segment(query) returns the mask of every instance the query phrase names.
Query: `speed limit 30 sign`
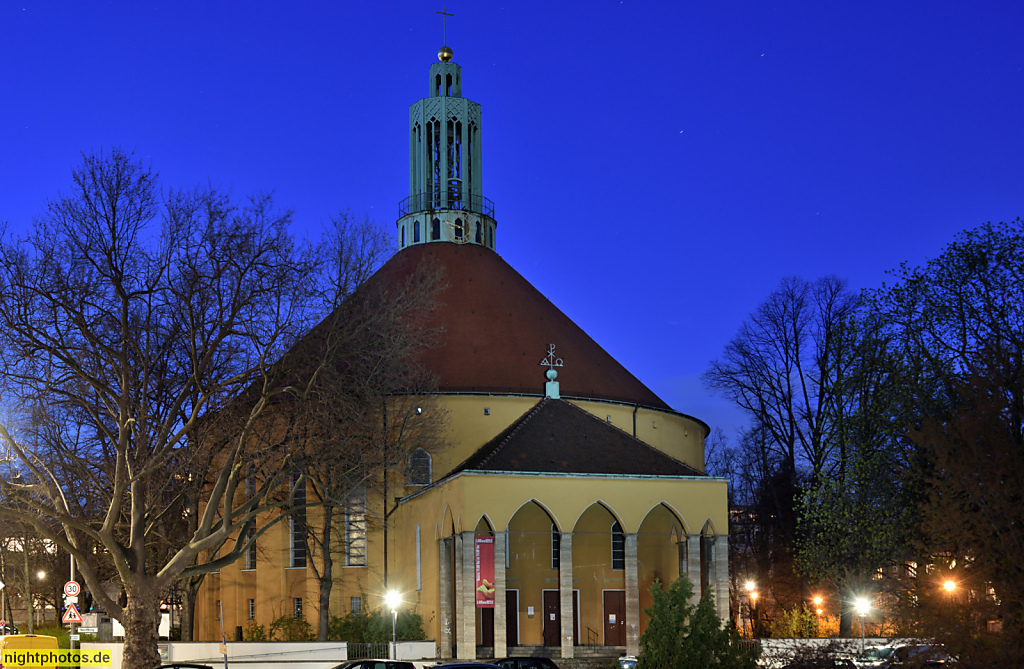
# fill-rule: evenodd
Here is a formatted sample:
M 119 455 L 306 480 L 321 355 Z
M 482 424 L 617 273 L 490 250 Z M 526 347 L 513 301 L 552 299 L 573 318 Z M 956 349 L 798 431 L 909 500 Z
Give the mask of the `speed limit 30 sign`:
M 78 582 L 72 580 L 67 582 L 64 586 L 64 594 L 69 597 L 76 597 L 80 594 L 81 588 Z

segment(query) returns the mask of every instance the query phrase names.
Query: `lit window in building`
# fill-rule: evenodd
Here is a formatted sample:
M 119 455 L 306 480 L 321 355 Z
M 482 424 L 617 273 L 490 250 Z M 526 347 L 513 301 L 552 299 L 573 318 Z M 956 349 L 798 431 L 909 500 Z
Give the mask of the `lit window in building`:
M 348 494 L 345 501 L 345 558 L 347 566 L 366 566 L 366 496 L 365 487 L 360 486 Z

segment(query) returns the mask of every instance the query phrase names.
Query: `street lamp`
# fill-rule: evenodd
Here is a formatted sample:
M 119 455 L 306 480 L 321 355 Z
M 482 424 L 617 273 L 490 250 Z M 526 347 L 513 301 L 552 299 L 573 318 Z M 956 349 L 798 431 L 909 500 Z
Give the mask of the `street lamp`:
M 756 602 L 759 595 L 756 589 L 756 584 L 752 579 L 745 582 L 745 588 L 748 594 L 750 601 L 749 607 L 750 609 L 750 613 L 749 617 L 751 630 L 751 638 L 756 638 L 756 629 L 755 625 L 756 621 Z
M 396 633 L 397 627 L 397 609 L 401 602 L 401 596 L 399 592 L 395 590 L 390 590 L 386 593 L 385 600 L 386 606 L 391 609 L 393 618 L 393 628 L 392 651 L 390 655 L 390 659 L 397 660 L 397 637 Z
M 862 645 L 861 654 L 864 655 L 864 648 L 865 644 L 864 639 L 865 634 L 864 633 L 865 617 L 870 609 L 870 604 L 867 598 L 863 597 L 860 597 L 855 600 L 855 609 L 858 615 L 860 616 L 862 625 Z
M 40 580 L 44 580 L 46 576 L 46 575 L 45 571 L 41 570 L 37 572 L 37 578 Z

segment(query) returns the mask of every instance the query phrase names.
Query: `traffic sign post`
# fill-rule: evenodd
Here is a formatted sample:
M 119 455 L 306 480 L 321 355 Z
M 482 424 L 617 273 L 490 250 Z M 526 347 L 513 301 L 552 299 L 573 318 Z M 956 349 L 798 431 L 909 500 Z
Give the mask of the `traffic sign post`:
M 82 617 L 75 604 L 70 604 L 62 617 L 62 623 L 80 624 L 84 622 Z

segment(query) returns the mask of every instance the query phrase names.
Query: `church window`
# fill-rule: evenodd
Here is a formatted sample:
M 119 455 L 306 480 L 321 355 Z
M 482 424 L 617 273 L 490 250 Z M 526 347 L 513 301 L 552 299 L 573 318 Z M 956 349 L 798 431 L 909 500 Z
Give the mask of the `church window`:
M 483 244 L 482 237 L 482 225 L 478 222 L 475 227 L 476 232 L 475 233 L 475 243 L 479 244 Z
M 414 221 L 413 242 L 418 243 L 421 241 L 420 236 L 420 221 Z
M 294 471 L 291 478 L 292 507 L 298 507 L 289 518 L 289 533 L 290 555 L 289 566 L 294 568 L 301 567 L 306 567 L 306 512 L 305 508 L 306 498 L 306 484 L 299 471 Z
M 366 566 L 366 494 L 365 487 L 359 486 L 347 495 L 345 501 L 344 541 L 345 562 L 346 566 Z
M 405 225 L 401 226 L 401 241 L 400 243 L 403 248 L 405 245 Z
M 432 459 L 429 453 L 422 448 L 417 448 L 410 454 L 409 483 L 412 485 L 426 485 L 431 483 L 432 479 Z
M 440 239 L 441 235 L 440 219 L 434 218 L 431 224 L 431 239 L 435 241 Z
M 257 545 L 254 538 L 255 534 L 255 529 L 251 527 L 247 535 L 251 543 L 250 543 L 245 551 L 245 564 L 244 569 L 248 570 L 252 570 L 256 569 L 257 551 Z
M 435 78 L 435 84 L 436 90 L 435 97 L 440 97 L 441 89 L 441 77 L 439 73 Z
M 452 75 L 447 73 L 446 80 L 446 96 L 451 98 L 452 92 Z
M 614 521 L 611 527 L 611 561 L 613 570 L 625 570 L 625 535 L 618 521 Z
M 552 522 L 551 529 L 551 568 L 557 570 L 560 568 L 560 533 L 556 525 Z
M 421 531 L 419 523 L 417 523 L 415 539 L 416 543 L 416 591 L 422 591 L 422 573 L 421 550 Z

